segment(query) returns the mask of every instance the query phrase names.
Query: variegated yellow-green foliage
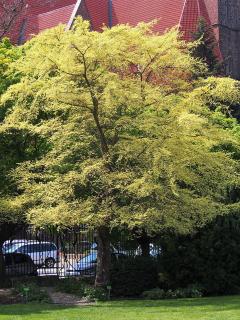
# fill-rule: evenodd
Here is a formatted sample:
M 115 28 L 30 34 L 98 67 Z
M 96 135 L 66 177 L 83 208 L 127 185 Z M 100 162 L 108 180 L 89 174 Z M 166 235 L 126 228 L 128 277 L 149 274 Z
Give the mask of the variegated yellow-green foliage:
M 13 46 L 7 38 L 5 38 L 0 41 L 0 94 L 2 94 L 10 84 L 16 81 L 18 77 L 14 70 L 9 71 L 12 62 L 13 62 L 19 59 L 21 55 L 21 49 L 14 46 Z
M 9 134 L 9 132 L 5 132 L 0 135 L 0 221 L 13 222 L 21 220 L 23 216 L 18 214 L 21 208 L 21 202 L 19 207 L 16 201 L 12 202 L 9 196 L 13 191 L 13 187 L 8 175 L 11 169 L 15 167 L 18 162 L 22 161 L 22 154 L 20 154 L 22 150 L 21 143 L 23 136 L 19 131 L 15 131 L 14 135 Z M 20 76 L 18 71 L 15 68 L 15 62 L 22 56 L 22 48 L 13 46 L 7 38 L 5 38 L 0 41 L 0 95 L 4 93 L 10 85 L 19 81 Z M 8 103 L 0 109 L 0 123 L 4 120 L 8 107 Z
M 190 55 L 190 46 L 179 40 L 178 32 L 174 29 L 161 36 L 151 33 L 151 25 L 141 24 L 134 28 L 122 25 L 98 33 L 89 31 L 89 22 L 78 19 L 73 30 L 66 31 L 61 27 L 50 30 L 36 37 L 25 45 L 26 54 L 16 67 L 23 75 L 21 82 L 12 86 L 1 99 L 1 106 L 9 105 L 9 111 L 1 128 L 0 135 L 15 130 L 37 136 L 43 143 L 42 154 L 33 161 L 25 161 L 12 172 L 12 177 L 16 179 L 19 195 L 12 199 L 12 204 L 25 208 L 30 221 L 37 225 L 49 225 L 66 226 L 84 223 L 94 226 L 114 226 L 124 224 L 130 227 L 139 226 L 154 232 L 168 228 L 186 233 L 196 226 L 200 226 L 213 217 L 228 211 L 228 191 L 238 183 L 237 163 L 232 153 L 226 150 L 225 145 L 238 149 L 238 138 L 230 127 L 223 124 L 225 117 L 222 110 L 232 101 L 240 102 L 238 83 L 229 79 L 210 79 L 196 81 L 197 76 L 205 70 L 204 66 Z M 211 111 L 210 104 L 215 106 Z

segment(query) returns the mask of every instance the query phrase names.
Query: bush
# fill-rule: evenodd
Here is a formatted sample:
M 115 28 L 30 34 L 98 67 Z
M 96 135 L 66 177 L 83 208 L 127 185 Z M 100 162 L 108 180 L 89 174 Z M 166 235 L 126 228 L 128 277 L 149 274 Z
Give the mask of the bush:
M 44 289 L 39 287 L 37 284 L 28 282 L 25 283 L 21 282 L 17 282 L 15 286 L 14 291 L 21 296 L 24 301 L 29 302 L 46 303 L 51 302 L 47 293 Z M 26 289 L 28 290 L 26 295 Z
M 179 287 L 186 287 L 192 283 L 200 283 L 204 290 L 204 294 L 208 295 L 225 294 L 235 294 L 240 293 L 240 274 L 239 270 L 240 260 L 240 218 L 239 214 L 233 214 L 231 215 L 218 217 L 214 221 L 207 225 L 192 236 L 168 236 L 162 243 L 163 250 L 160 259 L 161 276 L 159 286 L 165 289 L 176 289 Z
M 200 287 L 194 286 L 190 286 L 186 288 L 181 288 L 174 290 L 170 290 L 164 291 L 163 289 L 157 288 L 148 291 L 144 291 L 142 294 L 142 298 L 150 300 L 166 299 L 170 299 L 187 298 L 197 298 L 202 297 L 203 294 Z
M 135 297 L 140 295 L 145 290 L 152 289 L 157 286 L 158 278 L 158 265 L 157 260 L 152 258 L 136 257 L 128 258 L 113 263 L 111 273 L 112 294 L 117 297 Z
M 165 297 L 165 291 L 162 289 L 158 288 L 154 288 L 154 289 L 146 291 L 143 292 L 142 295 L 143 298 L 149 300 L 155 300 L 164 299 Z
M 100 300 L 101 301 L 107 300 L 107 291 L 105 289 L 101 288 L 95 288 L 91 286 L 86 286 L 84 292 L 84 296 L 87 300 L 92 301 Z
M 82 297 L 84 296 L 85 286 L 86 286 L 84 282 L 77 278 L 65 278 L 67 279 L 63 279 L 59 280 L 56 286 L 56 288 L 58 291 L 76 295 L 80 297 Z
M 102 301 L 107 299 L 107 292 L 105 289 L 101 288 L 96 288 L 91 284 L 87 282 L 82 279 L 72 278 L 68 278 L 70 279 L 65 279 L 59 280 L 59 282 L 56 287 L 58 291 L 76 295 L 80 297 L 81 298 L 85 298 L 89 301 L 102 300 Z

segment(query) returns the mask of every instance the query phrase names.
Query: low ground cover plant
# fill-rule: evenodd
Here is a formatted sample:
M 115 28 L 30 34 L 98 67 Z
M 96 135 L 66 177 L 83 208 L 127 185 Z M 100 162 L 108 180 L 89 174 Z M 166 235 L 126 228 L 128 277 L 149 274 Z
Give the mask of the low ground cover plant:
M 203 296 L 203 292 L 201 287 L 199 286 L 194 285 L 186 288 L 180 288 L 173 290 L 164 290 L 160 288 L 155 288 L 151 290 L 145 291 L 142 293 L 142 297 L 145 299 L 151 300 L 168 299 L 190 298 L 199 298 Z
M 28 281 L 24 282 L 18 282 L 15 284 L 14 291 L 17 295 L 21 296 L 23 302 L 45 303 L 49 303 L 50 301 L 49 297 L 45 289 L 41 287 L 39 287 L 36 283 L 32 282 L 26 282 Z
M 92 284 L 92 283 L 88 281 L 84 281 L 83 279 L 70 278 L 68 279 L 60 279 L 56 287 L 57 290 L 63 292 L 76 295 L 81 298 L 83 298 L 89 301 L 94 301 L 98 300 L 103 301 L 107 299 L 107 292 L 105 289 L 101 288 L 95 288 Z

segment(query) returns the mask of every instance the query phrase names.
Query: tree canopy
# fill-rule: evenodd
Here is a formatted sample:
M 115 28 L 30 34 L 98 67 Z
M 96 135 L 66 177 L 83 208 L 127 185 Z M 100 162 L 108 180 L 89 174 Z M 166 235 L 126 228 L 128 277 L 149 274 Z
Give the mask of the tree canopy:
M 16 131 L 15 133 L 3 132 L 1 130 L 0 139 L 0 192 L 1 198 L 0 221 L 3 222 L 3 221 L 7 222 L 19 220 L 19 216 L 15 209 L 13 210 L 14 205 L 10 205 L 11 201 L 7 200 L 9 194 L 12 194 L 13 190 L 17 191 L 13 186 L 12 180 L 9 176 L 10 171 L 24 158 L 23 155 L 22 137 L 20 133 Z M 20 74 L 14 67 L 14 63 L 22 56 L 22 49 L 12 45 L 8 39 L 4 38 L 0 43 L 0 96 L 13 84 L 16 83 L 20 80 Z M 8 109 L 8 103 L 0 109 L 0 124 L 2 125 Z
M 51 224 L 64 226 L 85 223 L 95 226 L 126 224 L 131 227 L 137 225 L 152 230 L 160 230 L 165 227 L 174 228 L 183 232 L 188 231 L 195 225 L 204 223 L 211 216 L 225 210 L 227 193 L 236 178 L 236 164 L 230 152 L 225 152 L 219 145 L 238 143 L 233 135 L 216 121 L 216 112 L 209 110 L 210 96 L 213 104 L 221 99 L 239 101 L 240 97 L 236 83 L 232 80 L 211 78 L 202 82 L 192 80 L 194 74 L 202 68 L 200 62 L 192 57 L 187 44 L 180 40 L 176 30 L 172 30 L 161 36 L 151 34 L 151 26 L 142 24 L 134 28 L 127 26 L 118 26 L 99 33 L 90 31 L 88 22 L 79 19 L 73 29 L 67 32 L 61 27 L 43 33 L 26 45 L 27 53 L 18 65 L 18 69 L 23 74 L 22 81 L 11 87 L 2 99 L 2 106 L 12 104 L 1 131 L 24 130 L 31 136 L 36 136 L 44 143 L 43 153 L 36 160 L 23 162 L 13 174 L 19 184 L 20 199 L 29 209 L 29 217 L 34 224 Z
M 60 227 L 86 224 L 99 230 L 99 259 L 109 265 L 109 256 L 103 254 L 109 250 L 108 233 L 111 227 L 125 225 L 132 229 L 137 227 L 148 232 L 160 232 L 166 229 L 186 233 L 202 225 L 217 215 L 226 213 L 233 204 L 229 196 L 230 191 L 239 184 L 237 153 L 239 149 L 239 129 L 237 123 L 231 123 L 224 114 L 228 105 L 240 101 L 238 82 L 230 79 L 218 78 L 200 79 L 206 69 L 200 60 L 192 56 L 191 51 L 194 44 L 187 44 L 181 40 L 177 30 L 173 29 L 162 35 L 152 33 L 150 24 L 140 24 L 136 27 L 120 25 L 100 33 L 90 31 L 89 22 L 78 19 L 73 29 L 68 31 L 60 27 L 42 33 L 25 45 L 25 54 L 15 67 L 21 75 L 21 81 L 11 86 L 1 98 L 1 108 L 7 110 L 1 128 L 1 135 L 14 137 L 19 134 L 29 155 L 28 159 L 24 158 L 10 175 L 17 187 L 11 195 L 11 205 L 27 212 L 29 222 L 39 226 L 54 225 Z M 101 282 L 106 284 L 109 279 L 102 274 Z

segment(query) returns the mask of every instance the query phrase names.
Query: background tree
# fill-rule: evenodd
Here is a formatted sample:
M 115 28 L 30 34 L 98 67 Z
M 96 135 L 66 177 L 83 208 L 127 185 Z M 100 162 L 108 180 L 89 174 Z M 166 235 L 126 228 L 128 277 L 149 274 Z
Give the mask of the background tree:
M 30 159 L 35 159 L 37 151 L 38 144 L 35 137 L 31 137 L 26 131 L 17 130 L 12 129 L 7 132 L 0 131 L 0 284 L 5 281 L 4 270 L 4 266 L 2 254 L 2 246 L 3 242 L 11 238 L 14 234 L 26 221 L 26 216 L 17 204 L 11 203 L 10 195 L 17 194 L 17 188 L 9 174 L 20 162 Z M 22 49 L 12 45 L 8 39 L 4 38 L 0 43 L 0 96 L 4 93 L 10 85 L 20 81 L 20 73 L 14 68 L 13 63 L 19 59 L 23 53 Z M 10 106 L 7 103 L 0 111 L 0 124 L 4 119 Z
M 211 26 L 209 26 L 209 25 L 204 18 L 200 18 L 198 24 L 196 32 L 193 33 L 192 37 L 194 41 L 201 41 L 198 45 L 194 47 L 193 51 L 193 55 L 198 58 L 200 58 L 203 62 L 207 64 L 210 73 L 213 75 L 221 74 L 223 65 L 219 58 L 217 54 L 218 52 L 218 45 L 215 38 L 214 32 Z
M 0 131 L 5 134 L 22 131 L 44 143 L 34 161 L 25 161 L 11 174 L 18 186 L 18 196 L 12 198 L 12 204 L 16 204 L 28 212 L 29 222 L 43 226 L 51 224 L 62 228 L 73 225 L 86 224 L 97 230 L 98 256 L 96 286 L 106 285 L 109 281 L 110 253 L 110 229 L 123 224 L 130 229 L 144 229 L 148 234 L 170 230 L 186 233 L 204 224 L 217 215 L 228 212 L 228 204 L 225 200 L 229 188 L 236 183 L 237 164 L 231 153 L 218 146 L 224 142 L 236 146 L 239 142 L 230 130 L 214 122 L 213 112 L 207 105 L 208 84 L 191 80 L 197 72 L 204 70 L 203 66 L 191 56 L 189 47 L 180 39 L 175 29 L 161 36 L 151 33 L 151 25 L 141 24 L 134 28 L 127 26 L 118 26 L 99 33 L 90 31 L 88 22 L 79 19 L 72 30 L 67 32 L 61 27 L 43 33 L 26 44 L 26 54 L 17 66 L 22 75 L 21 81 L 11 87 L 1 99 L 2 108 L 9 107 Z M 228 99 L 240 100 L 237 84 L 233 80 L 214 80 L 217 87 L 222 82 L 221 96 L 231 81 L 232 92 Z
M 13 25 L 16 21 L 18 17 L 21 13 L 23 9 L 25 4 L 25 0 L 0 0 L 0 39 L 2 39 L 9 31 Z

